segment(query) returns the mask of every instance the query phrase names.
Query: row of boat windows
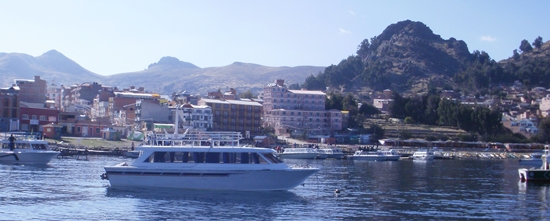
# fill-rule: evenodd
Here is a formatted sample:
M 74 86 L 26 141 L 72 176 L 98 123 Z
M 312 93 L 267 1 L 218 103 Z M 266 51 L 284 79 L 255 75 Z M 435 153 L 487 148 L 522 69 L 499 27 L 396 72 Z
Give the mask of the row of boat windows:
M 215 163 L 238 164 L 271 164 L 282 163 L 282 161 L 277 158 L 271 153 L 265 153 L 261 154 L 255 153 L 237 153 L 215 152 L 159 152 L 153 152 L 149 157 L 144 160 L 144 162 L 149 163 Z
M 14 148 L 17 149 L 31 149 L 40 150 L 44 150 L 48 149 L 47 145 L 45 144 L 38 144 L 20 143 L 16 143 L 18 142 L 14 143 Z M 2 143 L 1 146 L 2 149 L 10 149 L 9 143 Z

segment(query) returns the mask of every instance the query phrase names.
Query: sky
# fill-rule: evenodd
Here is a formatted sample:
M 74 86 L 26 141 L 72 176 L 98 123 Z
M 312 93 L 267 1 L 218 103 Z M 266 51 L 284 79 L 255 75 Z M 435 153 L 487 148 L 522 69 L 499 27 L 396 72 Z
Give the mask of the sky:
M 511 57 L 513 50 L 518 48 L 524 38 L 531 43 L 540 35 L 546 43 L 550 38 L 550 1 L 507 1 L 485 0 L 439 1 L 417 0 L 413 1 L 279 0 L 147 0 L 57 0 L 53 1 L 35 0 L 21 0 L 15 1 L 1 0 L 0 5 L 0 52 L 17 53 L 39 56 L 53 48 L 92 72 L 103 75 L 141 71 L 165 56 L 175 57 L 203 68 L 225 66 L 237 62 L 251 63 L 274 67 L 285 66 L 328 66 L 339 62 L 356 53 L 358 45 L 364 40 L 380 34 L 389 25 L 405 20 L 421 21 L 444 39 L 455 38 L 466 42 L 470 51 L 485 51 L 496 61 Z

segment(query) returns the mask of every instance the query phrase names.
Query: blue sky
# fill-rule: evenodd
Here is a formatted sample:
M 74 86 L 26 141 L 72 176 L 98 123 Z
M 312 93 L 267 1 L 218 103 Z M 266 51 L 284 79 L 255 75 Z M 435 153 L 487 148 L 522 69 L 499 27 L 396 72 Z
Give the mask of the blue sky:
M 43 0 L 0 1 L 0 52 L 14 52 L 38 56 L 52 49 L 57 50 L 87 69 L 101 75 L 140 71 L 165 56 L 172 56 L 203 68 L 225 66 L 235 62 L 253 63 L 268 66 L 298 66 L 302 65 L 325 66 L 335 64 L 355 53 L 361 41 L 380 34 L 388 25 L 404 20 L 421 21 L 444 39 L 452 37 L 466 42 L 470 51 L 485 51 L 497 61 L 511 56 L 513 50 L 519 47 L 521 40 L 526 39 L 530 42 L 540 35 L 546 43 L 550 38 L 550 1 L 426 1 L 422 0 L 408 1 L 377 1 L 279 0 L 275 1 L 261 0 L 207 0 L 203 1 L 167 0 L 155 1 L 123 0 L 109 1 L 99 0 L 43 1 Z

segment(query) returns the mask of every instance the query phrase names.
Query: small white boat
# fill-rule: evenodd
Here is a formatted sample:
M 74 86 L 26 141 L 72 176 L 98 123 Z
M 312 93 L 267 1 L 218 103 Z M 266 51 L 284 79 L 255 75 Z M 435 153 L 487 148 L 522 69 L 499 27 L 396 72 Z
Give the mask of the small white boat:
M 329 147 L 325 148 L 321 148 L 317 150 L 327 155 L 327 158 L 342 159 L 343 159 L 345 155 L 341 149 L 336 147 Z
M 128 158 L 138 158 L 141 152 L 142 151 L 136 150 L 133 150 L 125 152 L 125 155 L 124 156 Z
M 422 149 L 419 149 L 415 152 L 414 152 L 412 156 L 411 156 L 413 160 L 421 160 L 419 161 L 433 160 L 435 157 L 434 153 L 432 150 L 424 148 L 420 148 Z
M 541 158 L 542 163 L 541 167 L 537 168 L 522 168 L 518 169 L 519 177 L 521 182 L 550 182 L 550 163 L 548 158 L 549 154 L 543 154 Z
M 319 168 L 313 168 L 305 166 L 299 167 L 290 167 L 276 157 L 274 149 L 264 148 L 239 146 L 239 140 L 243 138 L 239 132 L 196 132 L 183 135 L 160 134 L 149 144 L 139 146 L 135 149 L 141 152 L 140 156 L 130 164 L 126 163 L 121 163 L 117 165 L 104 167 L 105 172 L 101 177 L 109 180 L 110 185 L 115 188 L 134 187 L 173 188 L 215 190 L 266 191 L 277 190 L 287 190 L 304 183 L 307 178 L 319 171 Z
M 353 155 L 348 158 L 355 160 L 378 161 L 396 161 L 400 159 L 401 155 L 397 154 L 394 150 L 385 150 L 369 151 L 357 150 Z
M 57 151 L 53 151 L 49 146 L 48 142 L 44 140 L 39 140 L 34 137 L 36 136 L 32 136 L 14 135 L 13 147 L 10 147 L 10 141 L 8 136 L 5 136 L 4 139 L 0 140 L 1 149 L 0 150 L 0 163 L 11 164 L 47 164 L 61 152 Z
M 326 159 L 328 156 L 328 154 L 315 148 L 309 148 L 305 147 L 307 148 L 285 148 L 283 152 L 278 154 L 280 157 L 284 159 Z

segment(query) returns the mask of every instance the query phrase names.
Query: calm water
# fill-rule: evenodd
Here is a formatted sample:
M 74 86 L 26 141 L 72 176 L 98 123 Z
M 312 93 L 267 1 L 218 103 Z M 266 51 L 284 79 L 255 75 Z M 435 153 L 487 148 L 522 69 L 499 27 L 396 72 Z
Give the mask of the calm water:
M 104 166 L 132 160 L 116 157 L 92 156 L 89 160 L 55 159 L 47 167 L 0 165 L 0 220 L 73 220 L 77 219 L 96 220 L 213 220 L 349 220 L 380 219 L 384 220 L 471 219 L 550 220 L 550 185 L 527 185 L 519 183 L 517 173 L 518 163 L 514 160 L 438 160 L 431 162 L 398 161 L 394 162 L 356 162 L 349 160 L 285 160 L 290 164 L 306 164 L 322 167 L 321 171 L 307 180 L 305 184 L 290 191 L 276 192 L 234 192 L 136 189 L 122 190 L 109 188 L 108 182 L 99 178 Z M 342 193 L 335 195 L 334 189 L 340 189 Z

